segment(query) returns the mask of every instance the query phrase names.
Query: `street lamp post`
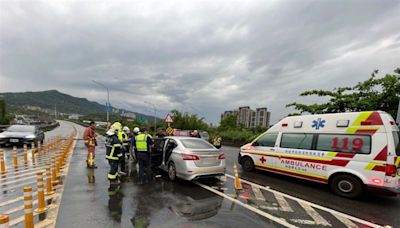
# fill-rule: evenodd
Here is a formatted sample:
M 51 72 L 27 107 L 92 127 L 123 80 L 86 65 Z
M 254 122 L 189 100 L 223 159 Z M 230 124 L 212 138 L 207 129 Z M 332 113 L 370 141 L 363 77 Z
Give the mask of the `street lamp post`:
M 105 88 L 107 92 L 107 102 L 106 106 L 107 110 L 107 126 L 109 126 L 109 104 L 110 106 L 109 99 L 109 91 L 108 87 L 101 83 L 94 80 L 91 81 L 98 85 L 100 85 L 100 86 Z
M 145 101 L 143 102 L 145 103 L 153 106 L 154 110 L 154 137 L 156 134 L 156 106 L 152 103 Z

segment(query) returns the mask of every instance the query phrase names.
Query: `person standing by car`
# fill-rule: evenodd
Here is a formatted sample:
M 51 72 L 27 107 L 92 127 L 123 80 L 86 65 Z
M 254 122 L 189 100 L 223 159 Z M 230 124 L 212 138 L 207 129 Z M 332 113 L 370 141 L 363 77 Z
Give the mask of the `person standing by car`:
M 139 165 L 139 183 L 141 184 L 145 182 L 149 182 L 150 181 L 152 177 L 151 170 L 151 162 L 150 158 L 151 148 L 154 143 L 152 137 L 148 133 L 146 128 L 142 128 L 140 131 L 141 133 L 136 136 L 135 139 L 135 149 L 137 152 L 137 158 Z
M 122 130 L 122 125 L 118 122 L 116 122 L 112 124 L 110 128 L 107 132 L 106 149 L 106 158 L 109 162 L 110 168 L 108 175 L 108 179 L 110 180 L 110 188 L 112 188 L 119 185 L 118 177 L 118 167 L 121 155 L 122 155 L 121 149 L 122 145 L 118 137 L 118 133 Z
M 213 137 L 212 142 L 213 145 L 218 149 L 222 148 L 221 147 L 222 138 L 221 137 L 217 132 Z
M 191 132 L 190 136 L 192 137 L 201 138 L 199 132 L 196 130 L 195 130 Z
M 94 121 L 91 121 L 89 125 L 85 130 L 83 134 L 83 137 L 84 143 L 87 149 L 87 161 L 86 159 L 87 167 L 90 168 L 97 168 L 97 167 L 94 162 L 95 154 L 95 146 L 97 146 L 96 133 L 96 125 Z
M 125 160 L 125 155 L 127 151 L 128 153 L 129 147 L 129 140 L 128 135 L 130 131 L 130 129 L 126 126 L 124 126 L 122 130 L 118 132 L 118 137 L 119 139 L 122 144 L 121 150 L 122 154 L 120 158 L 120 174 L 122 175 L 126 175 L 125 169 L 126 165 Z

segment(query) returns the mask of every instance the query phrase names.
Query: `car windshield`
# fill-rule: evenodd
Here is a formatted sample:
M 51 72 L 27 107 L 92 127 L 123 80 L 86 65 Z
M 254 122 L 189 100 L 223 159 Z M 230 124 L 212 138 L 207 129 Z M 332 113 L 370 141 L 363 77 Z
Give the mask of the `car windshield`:
M 7 127 L 7 131 L 12 132 L 33 132 L 35 131 L 35 127 L 34 126 L 18 125 L 13 125 L 8 128 Z
M 184 147 L 190 149 L 214 149 L 214 147 L 210 144 L 205 141 L 196 139 L 182 139 L 181 141 Z

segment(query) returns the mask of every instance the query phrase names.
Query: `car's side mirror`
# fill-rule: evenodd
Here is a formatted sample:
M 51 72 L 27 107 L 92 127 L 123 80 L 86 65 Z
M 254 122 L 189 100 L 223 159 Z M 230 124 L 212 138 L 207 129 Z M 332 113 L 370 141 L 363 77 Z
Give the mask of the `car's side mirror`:
M 253 141 L 252 146 L 259 146 L 259 144 L 256 140 L 256 142 L 254 142 Z

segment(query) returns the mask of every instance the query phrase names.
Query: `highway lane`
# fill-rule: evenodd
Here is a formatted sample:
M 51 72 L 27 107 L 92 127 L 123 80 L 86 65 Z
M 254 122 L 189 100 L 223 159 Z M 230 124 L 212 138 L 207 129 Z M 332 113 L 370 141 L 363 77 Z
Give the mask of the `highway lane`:
M 98 169 L 92 170 L 85 167 L 86 151 L 82 141 L 78 141 L 71 159 L 69 172 L 66 178 L 63 196 L 57 220 L 57 227 L 164 227 L 276 227 L 275 223 L 253 212 L 190 182 L 184 181 L 171 182 L 165 178 L 160 178 L 145 185 L 138 185 L 136 166 L 131 165 L 129 169 L 129 176 L 124 179 L 119 192 L 108 191 L 109 183 L 106 177 L 109 167 L 105 157 L 105 150 L 103 138 L 99 137 L 99 145 L 96 149 L 96 161 Z M 83 128 L 79 127 L 79 134 L 82 134 Z M 218 180 L 214 180 L 212 184 L 215 185 Z
M 33 197 L 34 207 L 36 207 L 37 193 L 37 179 L 36 172 L 43 171 L 46 167 L 46 163 L 51 156 L 62 144 L 61 142 L 56 148 L 46 153 L 35 154 L 35 159 L 32 159 L 30 148 L 28 151 L 27 162 L 24 162 L 23 156 L 22 147 L 17 147 L 18 163 L 17 168 L 14 168 L 12 157 L 12 147 L 4 147 L 0 149 L 5 150 L 6 160 L 6 173 L 0 176 L 0 214 L 9 214 L 11 224 L 18 224 L 14 227 L 22 227 L 23 225 L 23 203 L 23 186 L 31 186 L 33 191 Z M 64 121 L 60 121 L 60 126 L 50 131 L 45 133 L 46 141 L 47 142 L 54 137 L 65 137 L 73 131 L 73 124 Z M 59 195 L 58 192 L 51 196 L 47 197 L 48 200 L 52 199 L 51 210 L 49 210 L 47 216 L 49 222 L 51 215 L 57 210 L 56 202 Z M 60 190 L 63 185 L 55 187 Z M 35 215 L 35 221 L 38 222 L 38 217 Z
M 367 193 L 363 198 L 354 200 L 343 198 L 331 193 L 327 185 L 312 182 L 295 178 L 263 171 L 244 172 L 239 165 L 238 170 L 241 178 L 266 186 L 279 191 L 320 205 L 360 218 L 379 224 L 390 225 L 394 227 L 399 227 L 400 222 L 400 218 L 399 214 L 400 210 L 400 197 L 392 197 L 384 196 L 374 193 Z M 237 159 L 239 148 L 235 147 L 225 146 L 222 149 L 225 153 L 227 163 L 228 173 L 233 174 L 233 162 L 237 161 Z

